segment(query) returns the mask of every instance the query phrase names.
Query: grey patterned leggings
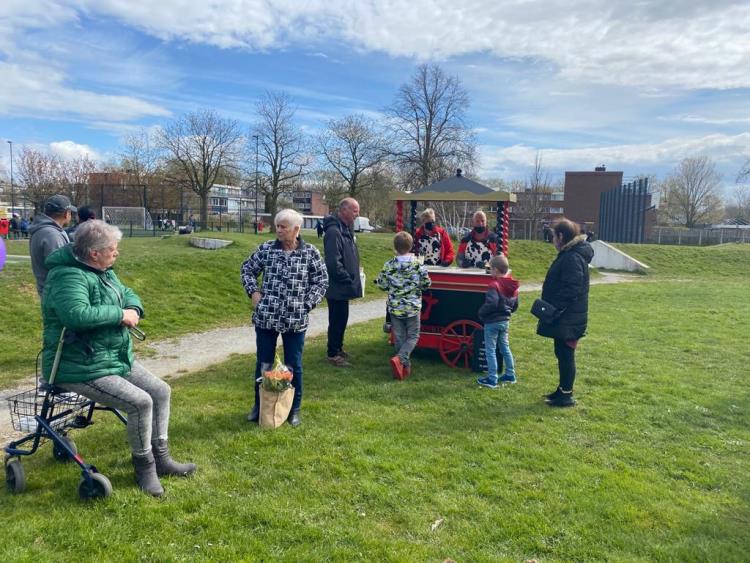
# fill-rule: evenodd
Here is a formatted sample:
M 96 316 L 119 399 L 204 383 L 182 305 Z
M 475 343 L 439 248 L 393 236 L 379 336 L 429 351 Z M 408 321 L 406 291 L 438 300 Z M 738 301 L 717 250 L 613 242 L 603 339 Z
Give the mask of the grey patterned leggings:
M 127 414 L 127 433 L 132 454 L 143 455 L 150 453 L 152 440 L 167 439 L 170 413 L 170 403 L 171 389 L 169 385 L 145 369 L 139 362 L 135 362 L 128 377 L 114 376 L 107 376 L 81 383 L 65 383 L 58 386 L 68 390 L 80 394 L 101 404 L 123 411 Z

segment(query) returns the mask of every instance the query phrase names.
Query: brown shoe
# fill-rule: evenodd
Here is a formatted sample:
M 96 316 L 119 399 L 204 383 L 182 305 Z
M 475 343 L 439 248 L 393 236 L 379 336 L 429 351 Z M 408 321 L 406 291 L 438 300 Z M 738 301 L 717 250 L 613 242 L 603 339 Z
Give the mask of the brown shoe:
M 331 357 L 327 357 L 327 361 L 331 364 L 337 367 L 347 367 L 351 365 L 346 359 L 339 355 Z
M 390 362 L 394 379 L 400 380 L 404 379 L 403 366 L 399 356 L 395 356 L 390 359 Z
M 348 361 L 353 359 L 350 354 L 343 350 L 340 350 L 338 354 L 341 357 Z

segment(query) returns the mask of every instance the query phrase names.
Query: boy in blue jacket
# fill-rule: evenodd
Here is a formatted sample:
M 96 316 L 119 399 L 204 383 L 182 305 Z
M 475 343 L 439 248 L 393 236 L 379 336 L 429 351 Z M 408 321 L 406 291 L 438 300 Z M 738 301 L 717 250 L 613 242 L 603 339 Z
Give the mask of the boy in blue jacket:
M 484 337 L 488 376 L 477 379 L 478 385 L 495 389 L 499 382 L 506 384 L 513 384 L 517 382 L 513 356 L 510 349 L 508 334 L 511 314 L 517 310 L 519 282 L 511 277 L 508 259 L 503 255 L 496 255 L 489 261 L 492 279 L 489 284 L 484 303 L 480 308 L 478 314 L 480 320 L 484 325 Z M 498 353 L 502 356 L 505 369 L 505 374 L 498 378 Z
M 401 380 L 411 375 L 410 355 L 417 343 L 419 336 L 422 292 L 431 286 L 431 282 L 427 270 L 411 252 L 413 239 L 409 233 L 401 231 L 394 236 L 394 248 L 397 255 L 385 263 L 375 282 L 379 288 L 388 292 L 387 307 L 391 317 L 396 353 L 390 360 L 394 378 Z

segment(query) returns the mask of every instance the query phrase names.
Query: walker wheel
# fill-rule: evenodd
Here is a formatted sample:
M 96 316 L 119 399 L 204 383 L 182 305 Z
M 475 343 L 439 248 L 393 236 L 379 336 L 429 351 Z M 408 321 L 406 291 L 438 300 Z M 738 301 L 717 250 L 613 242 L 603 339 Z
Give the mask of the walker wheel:
M 444 363 L 453 368 L 459 368 L 470 369 L 471 365 L 471 359 L 473 355 L 473 336 L 475 331 L 482 328 L 480 324 L 471 320 L 465 319 L 452 322 L 442 330 L 439 342 L 439 352 Z
M 100 473 L 91 472 L 89 475 L 91 480 L 89 481 L 84 477 L 82 477 L 78 487 L 78 491 L 79 497 L 83 500 L 90 500 L 109 497 L 112 493 L 112 486 L 107 477 Z
M 25 473 L 22 465 L 19 459 L 15 458 L 8 461 L 5 466 L 6 474 L 6 484 L 9 492 L 17 494 L 18 493 L 22 493 L 26 487 Z
M 55 460 L 62 462 L 69 462 L 72 458 L 66 450 L 60 447 L 57 443 L 53 443 L 53 448 L 52 453 Z M 78 453 L 77 447 L 74 441 L 66 436 L 61 436 L 61 440 L 67 444 L 69 448 L 73 451 L 74 455 Z

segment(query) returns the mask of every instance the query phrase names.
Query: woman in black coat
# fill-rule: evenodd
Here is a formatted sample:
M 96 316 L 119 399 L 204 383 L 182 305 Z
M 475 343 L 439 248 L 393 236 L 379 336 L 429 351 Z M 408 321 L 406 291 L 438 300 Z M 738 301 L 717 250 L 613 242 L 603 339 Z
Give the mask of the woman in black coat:
M 573 389 L 576 374 L 575 351 L 578 341 L 586 333 L 588 314 L 589 275 L 588 265 L 593 257 L 593 249 L 581 233 L 577 224 L 567 219 L 561 219 L 553 225 L 553 242 L 559 253 L 550 267 L 545 278 L 542 290 L 542 299 L 555 307 L 560 313 L 553 322 L 549 323 L 539 320 L 537 334 L 554 339 L 554 347 L 559 369 L 559 387 L 552 393 L 545 396 L 547 403 L 551 406 L 565 407 L 574 406 Z

